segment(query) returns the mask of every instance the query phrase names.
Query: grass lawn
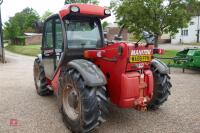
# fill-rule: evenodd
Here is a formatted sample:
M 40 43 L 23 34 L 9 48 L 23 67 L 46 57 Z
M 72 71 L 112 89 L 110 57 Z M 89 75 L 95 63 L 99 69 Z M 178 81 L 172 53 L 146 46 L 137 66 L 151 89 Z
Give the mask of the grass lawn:
M 40 53 L 40 47 L 42 46 L 38 45 L 29 45 L 25 46 L 21 45 L 9 45 L 5 46 L 5 49 L 14 53 L 23 54 L 21 55 L 35 56 Z
M 155 57 L 169 58 L 175 57 L 177 52 L 180 52 L 176 50 L 165 50 L 165 54 L 161 55 L 157 55 L 156 53 Z M 167 64 L 173 64 L 173 60 L 165 59 L 160 59 Z

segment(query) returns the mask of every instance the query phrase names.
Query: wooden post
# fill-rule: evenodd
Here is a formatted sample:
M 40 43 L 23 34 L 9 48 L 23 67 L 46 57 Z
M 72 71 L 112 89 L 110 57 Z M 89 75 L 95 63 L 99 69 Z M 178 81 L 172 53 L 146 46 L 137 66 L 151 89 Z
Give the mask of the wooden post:
M 1 12 L 1 6 L 3 2 L 3 0 L 0 0 L 0 61 L 3 63 L 5 63 L 5 54 L 4 50 L 3 37 L 2 25 Z

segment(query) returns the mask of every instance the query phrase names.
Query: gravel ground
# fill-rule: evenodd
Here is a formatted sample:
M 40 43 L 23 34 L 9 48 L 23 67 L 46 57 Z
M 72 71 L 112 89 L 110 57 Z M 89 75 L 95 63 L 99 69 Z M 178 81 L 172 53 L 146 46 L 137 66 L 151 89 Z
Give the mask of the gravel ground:
M 63 133 L 70 133 L 68 129 L 64 125 L 60 114 L 58 110 L 55 96 L 47 97 L 41 97 L 36 94 L 33 81 L 32 72 L 32 67 L 34 58 L 25 56 L 22 56 L 6 52 L 7 56 L 7 64 L 0 64 L 0 133 L 56 133 L 54 132 Z M 200 72 L 187 70 L 184 74 L 181 69 L 172 69 L 171 75 L 173 87 L 171 92 L 172 94 L 169 99 L 158 111 L 140 112 L 133 109 L 119 109 L 111 104 L 110 113 L 107 122 L 98 129 L 97 133 L 199 133 L 200 131 Z M 17 119 L 17 126 L 10 126 L 10 119 Z
M 186 48 L 189 48 L 196 47 L 200 48 L 200 46 L 190 45 L 186 45 L 176 44 L 178 45 L 172 44 L 159 44 L 159 48 L 162 48 L 168 50 L 182 50 Z

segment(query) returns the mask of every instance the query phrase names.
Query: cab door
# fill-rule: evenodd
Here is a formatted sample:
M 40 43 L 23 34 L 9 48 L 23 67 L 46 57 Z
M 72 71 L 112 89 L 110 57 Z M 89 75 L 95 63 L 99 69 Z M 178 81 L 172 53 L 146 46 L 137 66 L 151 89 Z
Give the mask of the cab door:
M 55 50 L 55 55 L 56 57 L 55 66 L 56 70 L 60 62 L 62 54 L 63 54 L 64 48 L 64 42 L 62 28 L 61 21 L 59 17 L 57 17 L 57 19 L 56 17 L 54 21 L 55 27 L 55 31 L 54 29 L 55 33 L 55 46 L 54 44 Z
M 44 25 L 43 40 L 42 51 L 43 63 L 45 71 L 45 74 L 48 79 L 53 79 L 54 74 L 56 70 L 63 51 L 63 42 L 62 29 L 61 22 L 58 15 L 54 15 L 46 21 Z

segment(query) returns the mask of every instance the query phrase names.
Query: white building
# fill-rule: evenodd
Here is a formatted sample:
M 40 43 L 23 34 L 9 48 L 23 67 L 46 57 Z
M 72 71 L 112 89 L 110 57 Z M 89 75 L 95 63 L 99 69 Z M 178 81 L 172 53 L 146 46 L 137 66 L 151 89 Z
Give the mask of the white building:
M 179 29 L 179 31 L 176 35 L 171 38 L 171 43 L 173 44 L 188 43 L 193 43 L 197 42 L 197 34 L 199 29 L 200 31 L 200 17 L 196 16 L 194 17 L 192 17 L 191 21 L 189 23 L 187 28 L 185 28 Z

